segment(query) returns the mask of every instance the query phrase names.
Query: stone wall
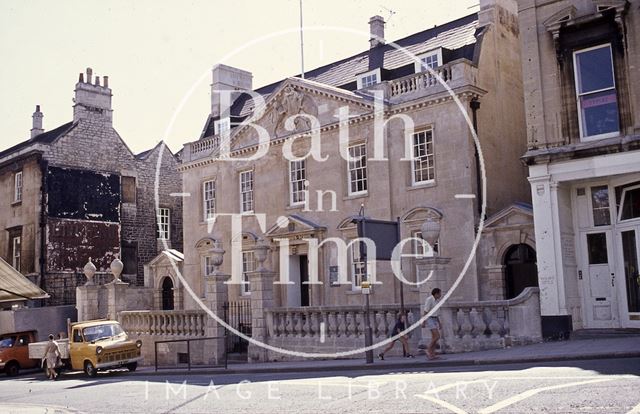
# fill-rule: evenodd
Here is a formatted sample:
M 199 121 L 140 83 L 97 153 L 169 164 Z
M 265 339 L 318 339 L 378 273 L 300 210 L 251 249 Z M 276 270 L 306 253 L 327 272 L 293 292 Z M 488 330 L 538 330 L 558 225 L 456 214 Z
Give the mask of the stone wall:
M 54 334 L 63 333 L 67 336 L 67 317 L 74 323 L 77 319 L 77 314 L 74 306 L 48 306 L 50 307 L 30 308 L 23 308 L 15 310 L 0 311 L 0 334 L 27 331 L 36 331 L 36 337 L 38 341 L 42 341 L 46 340 L 49 334 Z
M 137 268 L 135 272 L 123 275 L 123 279 L 136 285 L 142 286 L 144 282 L 144 265 L 164 249 L 164 245 L 157 240 L 156 223 L 155 181 L 158 158 L 162 156 L 159 166 L 159 207 L 169 208 L 171 212 L 171 239 L 167 241 L 168 247 L 182 250 L 182 199 L 168 194 L 182 192 L 181 176 L 176 172 L 177 162 L 170 150 L 162 142 L 143 156 L 138 157 L 134 156 L 115 130 L 107 123 L 89 119 L 81 119 L 70 132 L 49 147 L 45 156 L 51 165 L 114 173 L 136 179 L 136 203 L 121 203 L 120 234 L 122 246 L 129 245 L 135 246 L 137 254 Z M 47 292 L 54 297 L 68 295 L 65 291 L 53 289 Z M 68 280 L 67 285 L 72 286 L 73 280 Z

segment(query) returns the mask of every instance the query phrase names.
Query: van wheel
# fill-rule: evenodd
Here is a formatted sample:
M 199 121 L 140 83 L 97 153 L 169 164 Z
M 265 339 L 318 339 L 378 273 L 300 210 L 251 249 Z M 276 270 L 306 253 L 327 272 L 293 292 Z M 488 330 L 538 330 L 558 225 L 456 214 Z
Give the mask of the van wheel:
M 134 362 L 127 364 L 126 367 L 130 372 L 132 372 L 136 371 L 138 363 L 137 362 Z
M 84 365 L 84 370 L 85 372 L 88 376 L 93 378 L 94 377 L 97 375 L 97 370 L 94 366 L 90 361 L 86 361 Z
M 5 367 L 5 371 L 7 376 L 16 376 L 19 374 L 19 370 L 20 368 L 18 363 L 16 362 L 9 362 Z

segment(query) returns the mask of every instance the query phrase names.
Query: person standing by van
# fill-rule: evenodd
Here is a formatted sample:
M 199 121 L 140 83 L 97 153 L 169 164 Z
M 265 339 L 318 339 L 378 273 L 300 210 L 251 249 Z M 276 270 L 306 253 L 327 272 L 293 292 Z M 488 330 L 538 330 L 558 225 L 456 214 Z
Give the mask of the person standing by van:
M 58 375 L 55 370 L 56 367 L 61 354 L 58 345 L 54 340 L 53 334 L 49 334 L 49 341 L 45 349 L 45 356 L 47 367 L 47 374 L 48 378 L 52 380 L 56 380 Z

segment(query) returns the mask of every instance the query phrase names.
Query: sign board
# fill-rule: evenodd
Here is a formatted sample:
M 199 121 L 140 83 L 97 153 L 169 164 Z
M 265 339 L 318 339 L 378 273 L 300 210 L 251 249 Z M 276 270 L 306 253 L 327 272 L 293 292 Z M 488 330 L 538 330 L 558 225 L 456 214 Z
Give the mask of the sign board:
M 387 261 L 391 260 L 393 249 L 399 244 L 399 224 L 395 221 L 390 221 L 376 220 L 363 217 L 354 219 L 357 223 L 358 236 L 362 238 L 369 238 L 376 244 L 376 260 L 380 260 Z M 361 252 L 364 253 L 364 243 L 361 243 Z M 370 260 L 374 258 L 367 257 Z

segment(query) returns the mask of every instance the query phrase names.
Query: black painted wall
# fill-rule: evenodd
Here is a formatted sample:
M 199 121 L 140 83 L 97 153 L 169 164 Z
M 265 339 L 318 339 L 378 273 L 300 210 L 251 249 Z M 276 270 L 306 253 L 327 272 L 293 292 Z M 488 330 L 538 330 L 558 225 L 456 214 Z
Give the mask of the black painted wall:
M 118 174 L 99 173 L 85 170 L 71 169 L 56 167 L 49 167 L 47 183 L 48 191 L 48 216 L 58 218 L 112 222 L 120 222 L 120 178 Z

